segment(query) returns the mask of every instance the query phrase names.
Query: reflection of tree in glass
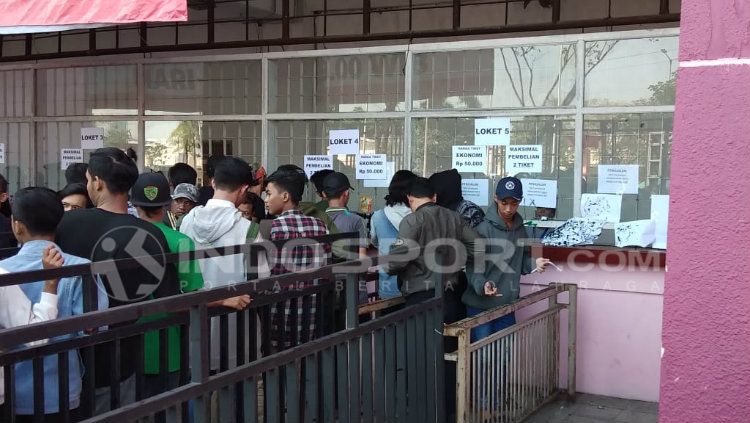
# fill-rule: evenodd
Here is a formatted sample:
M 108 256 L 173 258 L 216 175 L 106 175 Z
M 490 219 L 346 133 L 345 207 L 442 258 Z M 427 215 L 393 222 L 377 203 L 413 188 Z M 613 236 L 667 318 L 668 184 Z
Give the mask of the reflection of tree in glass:
M 521 107 L 530 107 L 564 105 L 568 105 L 572 103 L 575 96 L 576 88 L 574 83 L 564 94 L 559 92 L 560 79 L 567 67 L 575 65 L 575 45 L 564 45 L 560 46 L 559 69 L 555 78 L 541 101 L 533 96 L 533 89 L 535 78 L 535 63 L 547 52 L 536 46 L 516 47 L 503 48 L 499 50 L 502 59 L 505 72 L 510 82 L 514 94 Z M 619 40 L 612 40 L 608 41 L 598 41 L 586 43 L 584 58 L 585 63 L 584 70 L 586 76 L 604 60 L 611 52 Z
M 196 147 L 200 142 L 200 122 L 196 121 L 183 121 L 172 131 L 168 138 L 168 141 L 172 146 L 175 153 L 181 156 L 181 160 L 187 162 L 191 156 L 195 154 Z
M 127 127 L 127 122 L 111 122 L 107 127 L 105 134 L 104 145 L 108 147 L 126 148 L 126 146 L 130 141 L 134 141 L 131 131 Z M 99 124 L 95 124 L 95 126 L 99 126 Z

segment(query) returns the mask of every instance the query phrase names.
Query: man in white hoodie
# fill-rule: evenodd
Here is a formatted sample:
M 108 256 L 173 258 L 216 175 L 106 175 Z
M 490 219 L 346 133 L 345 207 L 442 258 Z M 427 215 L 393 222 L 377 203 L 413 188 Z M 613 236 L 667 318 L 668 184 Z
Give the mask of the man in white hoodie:
M 259 225 L 243 217 L 237 206 L 242 203 L 246 193 L 253 181 L 253 170 L 244 160 L 234 157 L 224 157 L 216 161 L 212 183 L 214 194 L 205 206 L 197 206 L 184 216 L 179 231 L 194 240 L 197 249 L 238 245 L 258 240 Z M 200 265 L 206 288 L 212 288 L 222 286 L 230 286 L 247 280 L 247 268 L 244 253 L 217 257 L 213 257 L 200 260 Z M 211 348 L 211 366 L 215 371 L 219 365 L 219 318 L 213 318 L 211 328 L 212 339 Z M 229 335 L 228 346 L 230 368 L 236 364 L 236 338 Z M 236 333 L 236 317 L 233 313 L 229 320 L 229 334 Z
M 392 245 L 398 237 L 398 229 L 402 219 L 412 212 L 408 202 L 407 193 L 410 185 L 417 176 L 409 170 L 400 170 L 394 174 L 388 188 L 388 194 L 385 198 L 386 202 L 386 207 L 375 212 L 371 219 L 371 225 L 370 236 L 372 244 L 377 247 L 380 255 L 388 255 Z M 378 296 L 382 299 L 396 297 L 401 295 L 395 275 L 390 276 L 380 269 L 379 276 Z

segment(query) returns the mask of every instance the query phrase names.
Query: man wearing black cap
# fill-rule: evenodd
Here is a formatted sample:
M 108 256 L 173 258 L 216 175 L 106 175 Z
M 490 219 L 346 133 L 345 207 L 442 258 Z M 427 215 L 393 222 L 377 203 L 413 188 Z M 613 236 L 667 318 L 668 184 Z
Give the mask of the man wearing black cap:
M 351 185 L 346 175 L 340 172 L 331 172 L 325 178 L 322 183 L 322 192 L 328 204 L 326 212 L 341 233 L 354 232 L 358 232 L 360 241 L 359 253 L 360 257 L 366 256 L 367 238 L 365 227 L 362 218 L 356 214 L 350 212 L 347 207 L 350 196 Z
M 527 238 L 527 231 L 523 224 L 523 219 L 517 211 L 523 196 L 523 188 L 520 180 L 513 177 L 504 177 L 497 183 L 494 206 L 490 206 L 484 219 L 475 229 L 479 235 L 489 241 L 486 250 L 483 272 L 474 272 L 467 268 L 469 284 L 462 298 L 467 307 L 467 315 L 473 316 L 492 308 L 513 302 L 519 298 L 520 288 L 520 275 L 531 273 L 535 267 L 541 272 L 550 261 L 544 258 L 533 259 L 528 248 L 519 245 L 519 240 Z M 512 313 L 471 330 L 472 343 L 515 323 L 515 317 Z M 495 261 L 496 257 L 502 257 L 502 262 Z

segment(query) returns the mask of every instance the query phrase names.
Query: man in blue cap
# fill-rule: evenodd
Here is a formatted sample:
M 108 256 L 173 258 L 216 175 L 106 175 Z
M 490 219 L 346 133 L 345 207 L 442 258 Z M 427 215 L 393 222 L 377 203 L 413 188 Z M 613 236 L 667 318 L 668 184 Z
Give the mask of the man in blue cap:
M 535 266 L 541 273 L 550 260 L 543 258 L 532 259 L 529 248 L 518 245 L 520 240 L 527 238 L 527 233 L 523 223 L 523 219 L 517 211 L 523 196 L 523 188 L 520 180 L 513 177 L 505 177 L 498 182 L 493 206 L 488 207 L 487 213 L 484 219 L 474 230 L 488 241 L 485 257 L 485 261 L 482 272 L 476 271 L 476 267 L 467 270 L 469 285 L 461 298 L 467 307 L 467 315 L 473 316 L 492 308 L 511 303 L 519 298 L 520 288 L 520 275 L 531 273 Z M 512 313 L 473 329 L 471 335 L 472 342 L 486 337 L 493 333 L 515 324 L 515 317 Z

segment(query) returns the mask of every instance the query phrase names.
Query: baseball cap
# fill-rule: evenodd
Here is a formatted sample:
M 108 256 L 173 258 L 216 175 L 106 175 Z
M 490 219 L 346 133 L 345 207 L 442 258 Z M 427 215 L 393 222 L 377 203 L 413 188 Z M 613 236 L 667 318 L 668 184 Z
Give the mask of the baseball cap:
M 346 175 L 340 172 L 334 172 L 325 177 L 322 186 L 322 192 L 327 196 L 334 196 L 339 194 L 348 189 L 353 189 L 350 184 L 349 180 Z
M 187 183 L 181 183 L 176 186 L 173 193 L 171 197 L 173 199 L 181 198 L 185 198 L 195 203 L 199 203 L 199 191 L 197 187 L 191 184 Z
M 163 174 L 155 172 L 147 172 L 139 175 L 135 183 L 131 189 L 130 199 L 132 204 L 136 206 L 164 206 L 171 203 L 169 183 L 167 179 Z
M 513 198 L 519 201 L 523 198 L 523 191 L 522 184 L 520 180 L 514 177 L 505 177 L 500 180 L 497 185 L 496 190 L 497 199 Z

